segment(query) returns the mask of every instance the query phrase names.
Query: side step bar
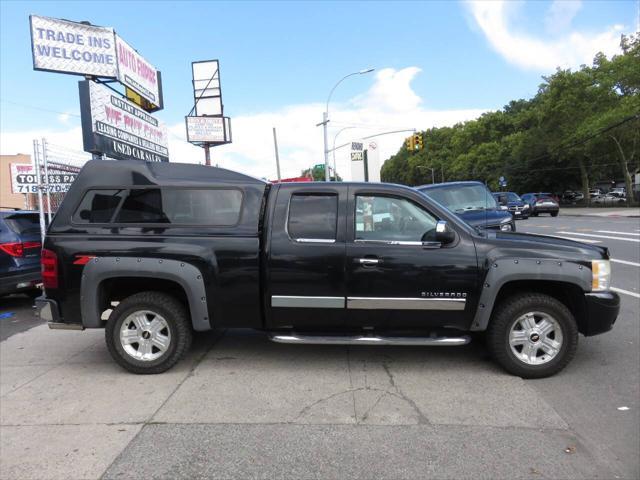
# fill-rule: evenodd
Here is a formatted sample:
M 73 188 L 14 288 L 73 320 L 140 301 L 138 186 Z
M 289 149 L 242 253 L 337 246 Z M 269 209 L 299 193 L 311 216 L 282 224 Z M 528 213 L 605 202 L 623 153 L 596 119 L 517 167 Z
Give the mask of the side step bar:
M 84 330 L 84 326 L 81 324 L 76 324 L 57 322 L 48 322 L 48 325 L 50 329 L 72 330 Z
M 471 341 L 470 336 L 448 337 L 392 337 L 370 336 L 330 336 L 287 334 L 269 334 L 270 340 L 277 343 L 298 344 L 346 345 L 393 345 L 416 346 L 459 346 L 467 344 Z

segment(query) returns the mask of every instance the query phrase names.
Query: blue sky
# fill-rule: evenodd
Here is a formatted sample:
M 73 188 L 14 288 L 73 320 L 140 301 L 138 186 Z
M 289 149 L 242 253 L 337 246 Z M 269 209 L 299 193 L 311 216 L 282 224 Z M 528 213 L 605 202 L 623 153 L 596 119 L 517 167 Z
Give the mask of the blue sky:
M 321 131 L 312 123 L 320 120 L 323 102 L 334 83 L 347 73 L 372 65 L 376 73 L 350 79 L 339 86 L 332 100 L 332 135 L 345 126 L 360 125 L 341 134 L 340 141 L 390 127 L 424 128 L 471 118 L 485 110 L 499 108 L 512 99 L 531 97 L 536 92 L 541 76 L 552 72 L 555 65 L 576 66 L 592 57 L 599 49 L 612 54 L 620 34 L 636 30 L 638 21 L 638 1 L 468 3 L 460 2 L 86 2 L 0 2 L 0 81 L 2 153 L 12 153 L 30 135 L 58 136 L 61 142 L 79 128 L 77 76 L 32 71 L 28 17 L 30 13 L 115 27 L 118 34 L 163 72 L 165 110 L 156 114 L 170 127 L 180 161 L 199 161 L 202 153 L 181 141 L 183 116 L 190 110 L 192 99 L 190 61 L 220 58 L 225 113 L 234 119 L 234 144 L 214 151 L 223 164 L 261 175 L 271 176 L 271 166 L 265 166 L 272 149 L 268 141 L 272 126 L 278 126 L 286 172 L 292 175 L 302 166 L 322 157 Z M 381 139 L 384 155 L 394 153 L 403 135 Z M 28 106 L 37 106 L 54 112 L 37 111 Z

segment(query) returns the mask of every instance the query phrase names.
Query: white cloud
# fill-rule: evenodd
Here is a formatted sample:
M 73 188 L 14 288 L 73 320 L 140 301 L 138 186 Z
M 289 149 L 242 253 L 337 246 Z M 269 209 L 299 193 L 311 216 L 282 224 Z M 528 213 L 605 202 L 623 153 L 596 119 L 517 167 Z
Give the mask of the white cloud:
M 282 177 L 299 176 L 303 169 L 323 162 L 323 141 L 322 128 L 315 125 L 321 120 L 324 103 L 312 103 L 287 106 L 274 111 L 267 111 L 232 117 L 233 143 L 211 149 L 212 163 L 259 177 L 276 178 L 276 171 L 272 127 L 277 129 Z M 475 118 L 485 111 L 480 109 L 435 111 L 420 107 L 422 100 L 411 87 L 411 83 L 420 70 L 414 66 L 399 70 L 383 69 L 377 72 L 373 83 L 369 90 L 342 104 L 332 102 L 330 106 L 329 143 L 330 149 L 338 132 L 337 145 L 385 131 L 416 128 L 421 131 L 434 126 L 444 126 Z M 70 147 L 78 150 L 82 149 L 81 131 L 79 127 L 62 132 L 48 131 L 0 132 L 0 153 L 29 153 L 32 148 L 32 138 L 46 137 L 49 142 Z M 204 163 L 204 150 L 186 143 L 184 122 L 180 121 L 169 126 L 169 147 L 171 162 Z M 385 159 L 396 153 L 410 132 L 382 136 L 377 139 L 381 158 Z M 343 148 L 336 152 L 337 170 L 343 178 L 350 179 L 349 149 Z M 345 126 L 354 127 L 341 131 Z
M 552 39 L 537 38 L 516 30 L 510 23 L 510 17 L 514 9 L 519 7 L 521 3 L 501 1 L 471 1 L 467 3 L 474 19 L 494 49 L 510 62 L 522 68 L 544 71 L 551 71 L 558 67 L 576 67 L 582 64 L 590 64 L 596 53 L 601 52 L 610 55 L 619 52 L 620 35 L 626 27 L 619 25 L 608 26 L 599 32 L 589 32 L 567 31 L 573 17 L 581 6 L 573 2 L 564 6 L 564 2 L 553 2 L 547 17 L 547 27 L 564 29 L 563 35 Z
M 573 19 L 582 7 L 582 0 L 554 0 L 548 10 L 545 20 L 545 25 L 548 31 L 553 34 L 558 34 L 562 33 L 570 27 Z

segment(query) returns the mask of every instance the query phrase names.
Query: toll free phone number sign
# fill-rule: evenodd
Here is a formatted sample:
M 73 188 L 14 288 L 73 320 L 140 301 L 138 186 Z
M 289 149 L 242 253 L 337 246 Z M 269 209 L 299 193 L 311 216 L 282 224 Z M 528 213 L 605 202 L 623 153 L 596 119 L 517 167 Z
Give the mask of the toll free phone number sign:
M 28 164 L 11 164 L 12 193 L 38 193 L 38 185 L 36 172 L 33 166 Z M 53 193 L 56 192 L 67 192 L 70 186 L 78 175 L 76 173 L 50 173 L 48 176 L 48 191 Z M 42 180 L 45 181 L 44 174 Z

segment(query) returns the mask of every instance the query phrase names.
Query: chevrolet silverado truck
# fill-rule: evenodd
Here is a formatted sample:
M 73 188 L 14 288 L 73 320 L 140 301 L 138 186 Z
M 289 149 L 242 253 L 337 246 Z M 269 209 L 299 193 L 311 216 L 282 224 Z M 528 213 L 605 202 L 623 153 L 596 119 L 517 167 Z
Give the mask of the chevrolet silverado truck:
M 308 344 L 462 346 L 481 333 L 495 360 L 510 373 L 530 379 L 555 374 L 569 363 L 576 351 L 579 333 L 588 336 L 610 331 L 619 311 L 619 297 L 610 290 L 609 254 L 606 248 L 545 236 L 474 229 L 442 205 L 410 187 L 379 183 L 308 182 L 272 184 L 233 171 L 196 165 L 95 160 L 87 163 L 70 189 L 48 229 L 42 251 L 42 278 L 45 294 L 36 301 L 39 314 L 54 329 L 104 328 L 107 348 L 115 361 L 132 373 L 161 373 L 176 364 L 189 348 L 194 331 L 237 327 L 264 330 L 274 342 Z

